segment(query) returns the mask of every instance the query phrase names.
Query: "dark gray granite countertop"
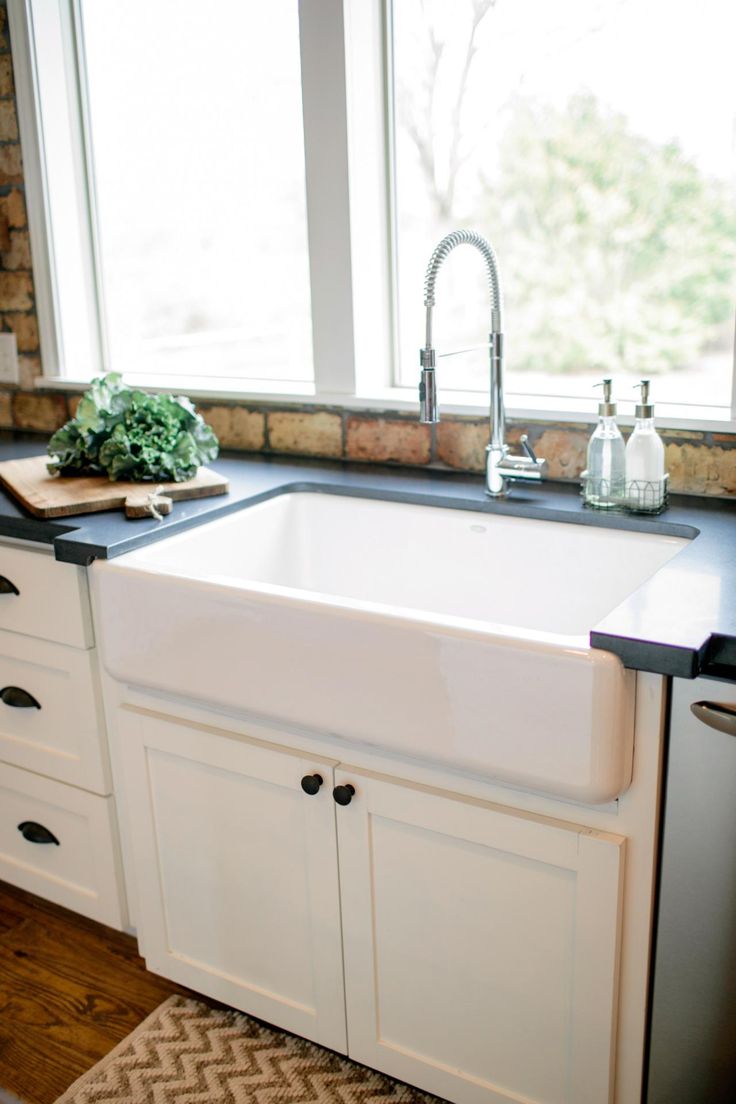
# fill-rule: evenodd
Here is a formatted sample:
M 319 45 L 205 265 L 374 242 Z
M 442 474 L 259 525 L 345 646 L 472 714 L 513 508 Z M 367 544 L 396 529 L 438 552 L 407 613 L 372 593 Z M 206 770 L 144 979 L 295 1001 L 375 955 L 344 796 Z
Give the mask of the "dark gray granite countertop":
M 736 502 L 674 495 L 668 511 L 656 518 L 604 515 L 583 508 L 575 485 L 548 482 L 537 488 L 516 484 L 509 499 L 495 502 L 485 496 L 481 477 L 429 470 L 232 454 L 225 454 L 212 466 L 230 479 L 229 495 L 175 503 L 171 514 L 161 522 L 148 519 L 128 520 L 120 510 L 48 521 L 38 520 L 0 489 L 0 535 L 51 544 L 58 560 L 86 566 L 96 558 L 110 558 L 288 490 L 310 490 L 430 504 L 589 525 L 649 531 L 690 538 L 692 542 L 592 630 L 591 644 L 616 653 L 632 668 L 689 678 L 702 674 L 736 680 Z M 43 437 L 0 432 L 0 460 L 36 455 L 46 449 Z

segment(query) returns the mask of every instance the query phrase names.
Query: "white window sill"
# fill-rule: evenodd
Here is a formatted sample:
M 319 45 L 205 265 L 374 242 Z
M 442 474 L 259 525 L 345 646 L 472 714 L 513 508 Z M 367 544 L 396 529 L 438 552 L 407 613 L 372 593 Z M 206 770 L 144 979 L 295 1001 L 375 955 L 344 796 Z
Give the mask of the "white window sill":
M 382 389 L 365 396 L 330 393 L 315 394 L 313 385 L 286 381 L 281 386 L 271 381 L 244 381 L 241 388 L 231 379 L 188 377 L 174 381 L 168 376 L 152 376 L 133 379 L 130 384 L 143 389 L 185 393 L 194 400 L 210 403 L 239 401 L 255 404 L 284 404 L 340 408 L 356 411 L 408 414 L 418 414 L 418 403 L 414 389 L 394 387 Z M 588 424 L 597 422 L 596 403 L 584 399 L 508 394 L 506 398 L 506 414 L 509 420 Z M 656 421 L 659 428 L 703 432 L 736 432 L 736 421 L 724 407 L 688 406 L 661 403 L 656 406 Z M 448 414 L 481 417 L 488 414 L 489 405 L 487 396 L 477 392 L 448 391 L 440 393 L 441 410 Z M 40 377 L 33 382 L 36 389 L 76 392 L 85 390 L 89 381 L 57 377 Z M 634 425 L 634 402 L 619 403 L 620 425 Z

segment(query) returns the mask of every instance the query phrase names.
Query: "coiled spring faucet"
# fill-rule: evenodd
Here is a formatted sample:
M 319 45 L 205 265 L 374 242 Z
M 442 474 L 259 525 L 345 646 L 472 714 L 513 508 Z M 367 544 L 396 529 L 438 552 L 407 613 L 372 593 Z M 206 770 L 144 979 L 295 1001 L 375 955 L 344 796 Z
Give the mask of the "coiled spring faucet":
M 420 351 L 421 378 L 419 387 L 420 421 L 427 423 L 436 423 L 440 421 L 437 397 L 436 374 L 436 351 L 433 345 L 432 326 L 436 277 L 441 265 L 454 248 L 461 244 L 471 244 L 481 252 L 486 263 L 491 303 L 491 321 L 489 339 L 490 369 L 490 440 L 486 450 L 486 493 L 493 497 L 504 497 L 508 492 L 509 480 L 539 481 L 546 475 L 547 467 L 546 461 L 536 457 L 526 437 L 520 437 L 525 456 L 511 456 L 505 440 L 505 415 L 503 385 L 503 360 L 502 307 L 498 267 L 494 251 L 489 242 L 474 231 L 458 230 L 447 235 L 436 247 L 427 266 L 424 285 L 424 303 L 426 310 L 426 326 L 425 345 Z

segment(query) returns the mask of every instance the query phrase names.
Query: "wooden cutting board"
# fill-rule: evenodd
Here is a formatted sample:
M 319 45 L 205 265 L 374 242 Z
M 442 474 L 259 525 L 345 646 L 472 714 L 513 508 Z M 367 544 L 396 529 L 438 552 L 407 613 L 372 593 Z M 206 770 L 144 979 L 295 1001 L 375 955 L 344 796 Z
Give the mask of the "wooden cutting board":
M 34 515 L 43 519 L 91 513 L 123 507 L 128 517 L 156 517 L 151 502 L 152 493 L 161 487 L 161 494 L 154 499 L 155 509 L 159 514 L 170 514 L 172 500 L 201 498 L 228 493 L 229 486 L 226 478 L 202 466 L 194 479 L 179 483 L 110 482 L 106 477 L 88 476 L 52 476 L 47 472 L 48 455 L 0 462 L 0 483 Z

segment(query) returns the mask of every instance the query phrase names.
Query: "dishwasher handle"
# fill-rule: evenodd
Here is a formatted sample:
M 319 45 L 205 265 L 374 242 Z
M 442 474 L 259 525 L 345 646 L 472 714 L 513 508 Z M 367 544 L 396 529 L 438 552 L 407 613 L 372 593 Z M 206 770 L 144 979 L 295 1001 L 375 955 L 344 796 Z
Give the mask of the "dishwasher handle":
M 723 702 L 701 701 L 690 704 L 691 711 L 697 719 L 711 727 L 729 735 L 736 737 L 736 705 Z

